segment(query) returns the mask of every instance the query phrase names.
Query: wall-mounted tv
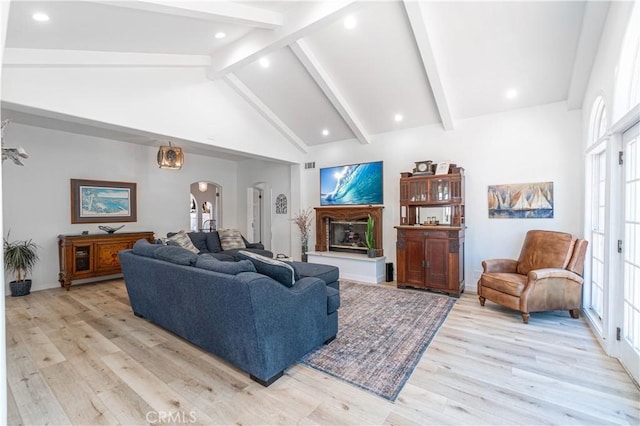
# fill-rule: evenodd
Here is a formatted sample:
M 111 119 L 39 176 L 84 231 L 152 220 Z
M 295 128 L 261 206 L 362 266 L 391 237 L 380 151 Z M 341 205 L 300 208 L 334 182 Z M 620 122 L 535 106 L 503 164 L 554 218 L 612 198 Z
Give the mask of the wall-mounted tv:
M 383 204 L 383 161 L 379 161 L 324 168 L 320 168 L 320 184 L 321 206 Z

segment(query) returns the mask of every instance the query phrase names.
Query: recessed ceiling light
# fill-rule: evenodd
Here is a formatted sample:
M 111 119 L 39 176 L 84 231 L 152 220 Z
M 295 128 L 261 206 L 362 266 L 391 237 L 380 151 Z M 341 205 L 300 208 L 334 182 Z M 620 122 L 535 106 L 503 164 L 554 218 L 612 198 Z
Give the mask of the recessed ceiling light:
M 330 132 L 329 131 L 328 129 L 323 129 L 322 131 L 322 135 L 324 136 L 328 136 Z
M 397 122 L 401 122 L 403 119 L 403 115 L 398 113 L 399 114 L 395 114 L 394 119 Z
M 261 58 L 259 61 L 260 66 L 264 68 L 268 68 L 270 64 L 268 59 L 266 58 Z
M 516 97 L 517 97 L 518 93 L 519 92 L 515 89 L 509 89 L 506 93 L 505 95 L 507 99 L 512 99 Z
M 350 15 L 345 18 L 344 23 L 345 28 L 350 29 L 352 29 L 356 27 L 357 23 L 356 18 Z
M 33 19 L 40 22 L 45 22 L 50 20 L 49 16 L 47 14 L 38 12 L 39 13 L 34 13 L 32 16 Z
M 219 32 L 215 33 L 214 37 L 217 39 L 222 39 L 226 37 L 226 33 L 222 32 Z

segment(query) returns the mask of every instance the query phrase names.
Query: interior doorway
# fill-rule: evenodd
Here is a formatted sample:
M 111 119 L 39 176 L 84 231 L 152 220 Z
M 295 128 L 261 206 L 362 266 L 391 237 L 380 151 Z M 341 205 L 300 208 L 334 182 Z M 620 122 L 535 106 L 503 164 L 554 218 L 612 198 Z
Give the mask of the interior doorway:
M 251 242 L 261 242 L 267 250 L 271 248 L 271 220 L 270 213 L 271 187 L 265 183 L 257 183 L 252 186 L 247 188 L 247 233 Z
M 217 229 L 222 226 L 221 204 L 222 200 L 222 187 L 216 183 L 207 181 L 194 182 L 190 186 L 190 231 L 201 231 L 208 232 Z

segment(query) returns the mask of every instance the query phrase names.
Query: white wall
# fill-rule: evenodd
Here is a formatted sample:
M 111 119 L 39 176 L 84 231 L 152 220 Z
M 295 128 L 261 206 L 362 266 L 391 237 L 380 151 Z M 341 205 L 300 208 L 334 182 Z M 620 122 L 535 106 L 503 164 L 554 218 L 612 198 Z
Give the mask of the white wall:
M 145 132 L 207 144 L 235 151 L 248 152 L 261 157 L 296 162 L 301 161 L 302 153 L 287 140 L 252 107 L 222 80 L 211 81 L 206 77 L 204 68 L 163 68 L 107 67 L 103 68 L 27 67 L 4 66 L 2 78 L 3 90 L 3 101 L 88 119 Z
M 384 160 L 384 250 L 388 262 L 395 262 L 396 231 L 393 226 L 399 224 L 399 178 L 401 172 L 411 171 L 415 160 L 449 161 L 465 168 L 466 182 L 466 235 L 465 272 L 467 290 L 475 291 L 477 278 L 483 259 L 504 257 L 517 259 L 526 231 L 530 229 L 558 230 L 582 235 L 582 191 L 583 165 L 581 145 L 580 111 L 567 111 L 566 103 L 562 102 L 455 122 L 455 130 L 444 132 L 440 126 L 415 128 L 376 136 L 370 145 L 353 144 L 348 146 L 338 143 L 313 149 L 304 161 L 316 161 L 316 169 L 301 171 L 303 206 L 319 206 L 319 168 L 359 162 Z M 554 219 L 488 219 L 487 185 L 554 181 Z
M 236 204 L 236 162 L 185 153 L 185 166 L 179 171 L 159 169 L 156 162 L 157 148 L 39 128 L 10 123 L 5 133 L 5 140 L 11 146 L 22 145 L 30 155 L 23 168 L 6 162 L 3 166 L 3 225 L 5 232 L 11 230 L 11 239 L 31 239 L 39 245 L 41 258 L 33 272 L 33 291 L 58 286 L 58 271 L 57 234 L 79 233 L 83 230 L 99 233 L 98 224 L 70 224 L 70 179 L 74 178 L 137 182 L 138 212 L 137 223 L 126 223 L 122 231 L 154 231 L 157 236 L 164 236 L 169 231 L 189 228 L 189 192 L 191 183 L 202 180 L 216 182 L 223 186 L 223 210 L 224 226 L 238 227 Z
M 593 104 L 596 98 L 601 95 L 605 102 L 610 125 L 619 119 L 627 112 L 614 107 L 614 84 L 617 73 L 625 32 L 629 24 L 640 25 L 637 21 L 631 21 L 634 2 L 612 2 L 610 6 L 598 49 L 584 98 L 582 108 L 583 112 L 582 125 L 584 136 L 583 141 L 586 147 L 589 122 Z M 636 18 L 640 6 L 636 6 Z
M 292 255 L 290 240 L 291 228 L 291 194 L 290 165 L 256 160 L 238 162 L 238 178 L 237 182 L 238 192 L 246 191 L 246 188 L 252 187 L 259 183 L 264 183 L 271 191 L 265 190 L 264 197 L 264 202 L 270 210 L 270 224 L 264 224 L 271 227 L 272 238 L 270 244 L 270 250 L 275 254 L 282 253 Z M 248 207 L 246 196 L 238 198 L 238 218 L 237 222 L 244 235 L 252 235 L 246 228 Z M 288 200 L 287 214 L 275 214 L 275 198 L 281 193 L 286 195 Z

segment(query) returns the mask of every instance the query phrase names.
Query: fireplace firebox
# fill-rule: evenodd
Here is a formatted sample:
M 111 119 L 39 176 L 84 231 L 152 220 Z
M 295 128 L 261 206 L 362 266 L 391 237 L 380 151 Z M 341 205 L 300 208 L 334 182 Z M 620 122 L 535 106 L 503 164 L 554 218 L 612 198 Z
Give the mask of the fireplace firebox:
M 365 242 L 365 236 L 367 225 L 367 221 L 351 221 L 329 220 L 328 233 L 329 231 L 329 251 L 337 251 L 361 253 L 366 253 L 367 248 Z

